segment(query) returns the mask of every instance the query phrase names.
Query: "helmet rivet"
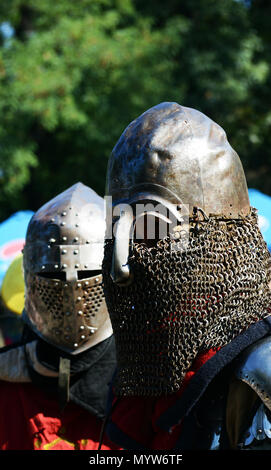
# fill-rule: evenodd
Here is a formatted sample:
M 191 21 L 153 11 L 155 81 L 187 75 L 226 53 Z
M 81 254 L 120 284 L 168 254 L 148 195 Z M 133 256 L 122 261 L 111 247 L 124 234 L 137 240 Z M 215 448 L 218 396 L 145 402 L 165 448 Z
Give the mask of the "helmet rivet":
M 50 243 L 54 243 L 56 240 L 54 238 L 50 238 L 49 241 Z
M 84 267 L 87 268 L 88 266 L 88 264 L 85 264 Z
M 61 215 L 63 216 L 67 216 L 65 215 L 67 214 L 64 210 Z
M 89 244 L 91 242 L 88 240 L 86 240 L 86 244 Z
M 67 241 L 67 237 L 65 236 L 63 236 L 62 239 L 63 241 Z
M 92 334 L 96 331 L 94 329 L 90 329 L 90 333 Z
M 79 227 L 79 224 L 75 224 L 75 227 Z
M 65 222 L 60 222 L 62 223 L 59 225 L 64 226 L 67 224 Z
M 74 343 L 74 347 L 77 348 L 78 346 L 78 344 L 76 343 Z
M 53 268 L 57 269 L 59 266 L 57 264 L 53 266 L 55 267 Z
M 79 268 L 79 264 L 75 264 L 75 268 Z
M 55 219 L 53 218 L 52 217 L 50 221 L 52 222 L 55 222 Z
M 56 281 L 54 285 L 57 286 L 59 285 Z
M 79 239 L 80 238 L 76 237 L 75 236 L 74 241 L 78 241 Z
M 62 267 L 63 269 L 67 268 L 67 264 L 63 264 Z
M 79 310 L 78 313 L 78 315 L 83 315 L 83 311 Z
M 85 328 L 82 324 L 80 327 L 80 330 L 84 330 Z
M 44 264 L 41 268 L 43 271 L 45 268 Z
M 82 334 L 81 339 L 85 339 L 85 335 L 83 335 Z
M 96 283 L 99 282 L 99 278 L 97 278 L 95 279 Z
M 74 250 L 74 252 L 73 252 L 75 255 L 78 254 L 78 250 Z
M 81 283 L 78 283 L 77 286 L 78 287 L 80 288 L 82 285 Z
M 85 285 L 89 285 L 89 281 L 85 281 Z
M 78 302 L 79 301 L 82 299 L 79 295 L 77 298 Z
M 67 252 L 66 248 L 65 250 L 64 248 L 62 251 L 62 254 L 66 254 Z

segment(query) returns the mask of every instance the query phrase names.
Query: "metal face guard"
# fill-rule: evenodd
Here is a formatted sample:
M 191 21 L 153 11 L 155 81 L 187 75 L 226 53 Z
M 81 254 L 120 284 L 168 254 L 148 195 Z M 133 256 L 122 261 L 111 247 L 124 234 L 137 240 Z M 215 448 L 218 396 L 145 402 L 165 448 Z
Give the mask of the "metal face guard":
M 177 206 L 159 197 L 148 194 L 147 193 L 143 199 L 142 194 L 139 199 L 133 198 L 129 204 L 121 204 L 113 209 L 115 215 L 117 210 L 120 214 L 117 220 L 113 226 L 114 246 L 112 258 L 112 265 L 110 274 L 113 281 L 120 286 L 128 286 L 133 280 L 133 276 L 129 264 L 129 258 L 130 250 L 136 240 L 142 241 L 148 245 L 157 242 L 158 239 L 162 239 L 169 235 L 176 238 L 176 229 L 186 226 L 187 235 L 189 231 L 189 209 L 179 203 Z
M 103 294 L 101 270 L 104 247 L 105 217 L 104 210 L 104 200 L 91 189 L 81 183 L 77 183 L 42 206 L 33 216 L 28 226 L 23 259 L 25 282 L 25 310 L 23 318 L 41 338 L 72 354 L 76 354 L 85 349 L 91 347 L 109 337 L 113 333 Z
M 76 281 L 63 281 L 55 279 L 50 279 L 36 274 L 28 273 L 26 280 L 29 286 L 26 297 L 25 306 L 27 313 L 26 319 L 34 331 L 49 342 L 69 353 L 78 353 L 88 348 L 93 346 L 112 334 L 112 329 L 106 307 L 102 285 L 102 275 Z
M 118 220 L 115 225 L 115 237 L 113 254 L 112 259 L 112 266 L 110 275 L 113 281 L 120 285 L 128 285 L 132 280 L 132 274 L 128 263 L 130 242 L 131 236 L 131 232 L 133 228 L 133 215 L 130 210 L 126 212 L 123 210 Z

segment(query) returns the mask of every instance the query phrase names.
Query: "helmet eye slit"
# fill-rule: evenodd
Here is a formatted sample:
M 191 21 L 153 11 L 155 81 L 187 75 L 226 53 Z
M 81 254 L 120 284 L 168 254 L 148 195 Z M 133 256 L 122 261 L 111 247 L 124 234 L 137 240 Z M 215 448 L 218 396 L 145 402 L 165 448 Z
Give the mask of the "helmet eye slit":
M 102 274 L 101 270 L 84 270 L 82 271 L 77 271 L 77 274 L 78 280 L 87 279 L 97 276 L 98 276 Z
M 133 239 L 135 243 L 143 243 L 150 248 L 156 245 L 159 240 L 164 238 L 168 236 L 169 232 L 169 223 L 157 215 L 151 214 L 146 213 L 137 219 L 134 225 L 134 237 Z
M 41 278 L 45 278 L 53 280 L 57 280 L 66 281 L 66 273 L 64 272 L 58 272 L 52 273 L 54 272 L 49 272 L 43 273 L 45 272 L 40 273 L 40 272 L 36 274 Z

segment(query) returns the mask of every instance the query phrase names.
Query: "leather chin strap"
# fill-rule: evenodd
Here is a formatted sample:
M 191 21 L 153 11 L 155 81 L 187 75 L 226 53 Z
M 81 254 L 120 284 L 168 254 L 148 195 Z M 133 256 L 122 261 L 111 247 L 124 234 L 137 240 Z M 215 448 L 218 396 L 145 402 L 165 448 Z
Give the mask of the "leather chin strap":
M 70 377 L 70 367 L 71 363 L 70 359 L 66 358 L 60 357 L 59 364 L 58 388 L 58 394 L 59 404 L 61 411 L 64 409 L 69 400 Z

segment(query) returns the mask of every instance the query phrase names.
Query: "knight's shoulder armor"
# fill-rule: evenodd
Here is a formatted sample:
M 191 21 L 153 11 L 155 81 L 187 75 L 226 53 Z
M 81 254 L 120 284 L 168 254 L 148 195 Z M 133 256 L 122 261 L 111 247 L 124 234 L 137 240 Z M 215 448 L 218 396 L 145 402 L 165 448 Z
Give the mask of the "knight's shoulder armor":
M 238 362 L 235 372 L 237 378 L 248 385 L 257 394 L 259 398 L 252 417 L 246 428 L 240 440 L 239 447 L 245 449 L 271 450 L 271 336 L 267 336 L 246 349 L 240 356 Z
M 255 391 L 267 408 L 271 410 L 271 336 L 267 336 L 254 344 L 245 350 L 240 357 L 236 370 L 236 376 L 251 387 Z

